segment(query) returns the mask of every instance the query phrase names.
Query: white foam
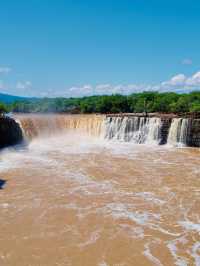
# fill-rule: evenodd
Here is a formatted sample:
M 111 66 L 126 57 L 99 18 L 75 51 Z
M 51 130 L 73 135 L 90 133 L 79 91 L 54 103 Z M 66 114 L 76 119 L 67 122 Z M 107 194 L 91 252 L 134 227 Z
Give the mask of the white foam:
M 148 192 L 139 192 L 134 195 L 139 196 L 143 198 L 144 200 L 149 201 L 155 204 L 159 205 L 163 205 L 166 201 L 160 199 L 156 197 L 154 193 Z
M 110 266 L 104 261 L 103 261 L 98 264 L 100 266 Z
M 79 244 L 79 247 L 82 248 L 86 246 L 91 245 L 97 242 L 97 241 L 100 237 L 101 230 L 97 230 L 93 232 L 92 232 L 88 239 L 84 242 Z
M 190 221 L 180 221 L 179 224 L 187 230 L 192 231 L 198 231 L 196 232 L 200 233 L 200 224 L 194 223 Z
M 149 245 L 151 244 L 147 243 L 145 245 L 145 249 L 143 253 L 151 262 L 153 262 L 154 265 L 159 266 L 163 266 L 163 265 L 160 261 L 159 259 L 152 255 L 152 253 L 151 253 Z
M 136 227 L 131 226 L 128 224 L 120 224 L 120 226 L 123 230 L 128 232 L 128 235 L 134 238 L 136 238 L 143 239 L 144 237 L 144 230 L 143 228 L 138 226 Z
M 174 260 L 175 265 L 180 266 L 188 266 L 189 264 L 188 260 L 187 259 L 187 258 L 177 255 L 178 250 L 177 248 L 177 244 L 179 243 L 186 244 L 187 242 L 186 238 L 184 236 L 182 237 L 181 237 L 171 241 L 168 241 L 167 247 L 168 247 L 175 261 Z
M 115 219 L 128 219 L 134 222 L 139 225 L 148 225 L 148 221 L 149 222 L 153 220 L 157 220 L 160 218 L 158 214 L 151 213 L 147 212 L 141 212 L 137 210 L 134 211 L 129 209 L 133 208 L 134 206 L 130 204 L 116 203 L 112 203 L 108 204 L 101 210 L 108 214 L 112 215 Z
M 197 242 L 193 245 L 192 250 L 192 256 L 195 260 L 195 262 L 196 266 L 200 266 L 200 242 Z

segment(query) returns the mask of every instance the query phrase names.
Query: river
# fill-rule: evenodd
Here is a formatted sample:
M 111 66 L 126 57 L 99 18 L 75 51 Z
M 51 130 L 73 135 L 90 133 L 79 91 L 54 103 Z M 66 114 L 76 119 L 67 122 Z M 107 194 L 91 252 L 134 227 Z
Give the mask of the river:
M 200 265 L 200 150 L 196 148 L 179 148 L 168 145 L 159 146 L 154 143 L 138 144 L 113 139 L 109 140 L 103 137 L 102 131 L 104 131 L 103 116 L 56 116 L 56 124 L 54 116 L 27 116 L 17 116 L 27 139 L 24 145 L 3 150 L 0 154 L 0 179 L 6 181 L 0 192 L 0 266 L 127 266 L 176 265 L 183 266 Z

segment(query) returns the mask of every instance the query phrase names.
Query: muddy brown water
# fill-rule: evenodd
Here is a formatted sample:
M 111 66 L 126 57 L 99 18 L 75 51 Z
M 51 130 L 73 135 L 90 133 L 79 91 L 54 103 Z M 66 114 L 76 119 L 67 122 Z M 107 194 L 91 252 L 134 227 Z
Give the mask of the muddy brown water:
M 79 131 L 70 130 L 50 135 L 38 136 L 32 139 L 29 144 L 21 147 L 3 150 L 0 155 L 0 179 L 6 181 L 0 191 L 0 266 L 71 266 L 113 266 L 188 265 L 200 265 L 200 149 L 176 148 L 164 146 L 142 145 L 105 140 L 98 136 L 92 136 Z

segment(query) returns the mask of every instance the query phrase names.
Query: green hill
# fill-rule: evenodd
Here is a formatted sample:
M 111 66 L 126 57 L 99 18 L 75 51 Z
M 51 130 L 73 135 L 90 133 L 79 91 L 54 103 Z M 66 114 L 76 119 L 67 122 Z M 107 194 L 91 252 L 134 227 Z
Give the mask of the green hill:
M 15 102 L 16 101 L 29 100 L 29 98 L 17 96 L 7 94 L 1 93 L 0 94 L 0 102 L 6 103 L 6 104 Z

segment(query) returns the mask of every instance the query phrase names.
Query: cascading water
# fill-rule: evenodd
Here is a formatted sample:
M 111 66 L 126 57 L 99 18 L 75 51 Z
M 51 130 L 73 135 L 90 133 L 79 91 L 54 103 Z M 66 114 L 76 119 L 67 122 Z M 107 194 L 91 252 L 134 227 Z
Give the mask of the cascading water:
M 179 142 L 183 144 L 183 145 L 187 145 L 188 136 L 189 132 L 189 127 L 190 129 L 189 124 L 189 119 L 182 119 L 180 134 L 180 137 Z
M 86 134 L 91 136 L 104 138 L 108 140 L 116 140 L 141 144 L 147 143 L 150 144 L 164 144 L 166 143 L 173 146 L 183 146 L 187 145 L 190 129 L 189 119 L 179 118 L 175 118 L 169 121 L 167 125 L 168 129 L 165 130 L 166 121 L 160 118 L 156 117 L 125 116 L 117 116 L 91 115 L 43 115 L 20 115 L 16 117 L 17 120 L 21 126 L 25 139 L 31 140 L 37 137 L 45 137 L 63 134 L 67 131 L 77 131 L 82 134 Z
M 37 137 L 46 137 L 65 133 L 66 131 L 70 131 L 74 130 L 79 131 L 83 134 L 86 134 L 98 137 L 102 134 L 103 126 L 103 122 L 104 116 L 96 115 L 87 115 L 83 116 L 79 115 L 42 115 L 22 115 L 16 116 L 23 131 L 25 139 L 31 140 Z
M 26 139 L 30 140 L 36 137 L 47 136 L 51 136 L 56 134 L 63 133 L 67 130 L 74 130 L 79 131 L 86 134 L 98 137 L 102 136 L 106 139 L 115 139 L 128 142 L 141 143 L 159 143 L 160 136 L 161 120 L 160 118 L 132 117 L 106 117 L 102 115 L 35 115 L 21 115 L 17 117 L 17 118 L 23 130 Z
M 108 139 L 115 139 L 123 141 L 130 142 L 130 141 L 138 144 L 143 143 L 157 143 L 158 145 L 161 136 L 160 135 L 160 131 L 162 124 L 161 119 L 159 118 L 154 118 L 138 117 L 134 116 L 136 117 L 107 117 L 105 123 L 106 132 L 105 133 L 105 138 Z
M 157 145 L 160 141 L 161 137 L 160 130 L 161 132 L 162 123 L 160 118 L 153 118 L 149 119 L 148 129 L 149 127 L 147 138 L 147 142 L 150 143 L 157 143 Z
M 169 145 L 178 146 L 176 145 L 185 146 L 187 145 L 188 136 L 189 132 L 189 119 L 181 118 L 174 118 L 172 121 L 169 132 L 167 144 L 168 143 Z
M 0 154 L 0 222 L 1 226 L 0 245 L 0 265 L 18 266 L 37 265 L 74 265 L 78 266 L 89 265 L 103 266 L 110 265 L 183 265 L 199 265 L 200 257 L 200 246 L 199 187 L 200 183 L 199 176 L 200 171 L 199 158 L 200 152 L 189 149 L 183 152 L 178 149 L 172 149 L 133 144 L 158 142 L 160 138 L 165 144 L 172 118 L 153 118 L 139 117 L 132 115 L 121 117 L 94 115 L 35 115 L 29 114 L 15 116 L 20 123 L 28 140 L 33 139 L 27 148 L 2 150 Z M 186 120 L 174 120 L 171 130 L 175 133 L 169 132 L 177 142 L 177 130 L 183 143 L 195 130 L 199 130 L 200 121 L 193 121 L 192 125 Z M 88 136 L 103 136 L 107 134 L 107 139 L 115 138 L 131 142 L 123 143 L 101 140 Z M 188 134 L 187 122 L 190 128 L 195 125 Z

